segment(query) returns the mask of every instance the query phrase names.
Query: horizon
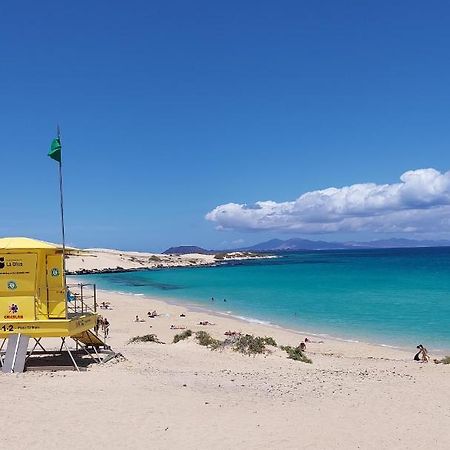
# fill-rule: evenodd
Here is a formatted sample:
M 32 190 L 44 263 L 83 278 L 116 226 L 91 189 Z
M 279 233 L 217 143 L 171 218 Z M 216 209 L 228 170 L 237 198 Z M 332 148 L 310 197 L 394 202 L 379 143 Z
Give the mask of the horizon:
M 70 5 L 28 1 L 3 7 L 1 20 L 3 39 L 4 70 L 0 73 L 2 106 L 0 115 L 5 130 L 1 135 L 4 197 L 0 205 L 0 236 L 22 235 L 60 243 L 57 166 L 46 156 L 59 122 L 62 134 L 67 246 L 160 251 L 192 241 L 201 247 L 220 249 L 243 247 L 280 237 L 343 242 L 398 238 L 418 240 L 450 240 L 450 171 L 448 111 L 450 65 L 443 56 L 450 44 L 450 34 L 446 20 L 450 7 L 437 1 L 426 8 L 419 2 L 356 4 L 351 1 L 309 4 L 287 1 L 277 5 L 266 1 L 215 5 L 202 0 L 195 4 L 134 1 L 130 5 L 83 1 Z

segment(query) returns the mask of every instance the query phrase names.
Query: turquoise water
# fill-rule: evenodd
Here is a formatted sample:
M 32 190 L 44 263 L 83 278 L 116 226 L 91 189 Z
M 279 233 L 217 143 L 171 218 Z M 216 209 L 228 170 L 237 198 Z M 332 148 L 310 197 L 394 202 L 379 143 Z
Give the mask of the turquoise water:
M 305 331 L 317 332 L 347 339 L 362 340 L 392 345 L 411 346 L 423 343 L 435 349 L 450 349 L 450 249 L 441 248 L 331 251 L 283 254 L 279 259 L 251 261 L 242 264 L 207 268 L 184 268 L 83 276 L 84 281 L 94 282 L 102 289 L 152 295 L 174 299 L 243 317 L 265 321 Z

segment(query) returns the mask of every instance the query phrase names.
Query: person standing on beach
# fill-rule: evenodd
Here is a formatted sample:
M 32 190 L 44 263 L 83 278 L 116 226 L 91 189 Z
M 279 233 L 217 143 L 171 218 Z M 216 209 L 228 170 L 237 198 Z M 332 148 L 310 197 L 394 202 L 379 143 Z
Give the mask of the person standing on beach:
M 106 317 L 103 321 L 103 326 L 104 338 L 106 339 L 109 335 L 109 328 L 110 324 Z

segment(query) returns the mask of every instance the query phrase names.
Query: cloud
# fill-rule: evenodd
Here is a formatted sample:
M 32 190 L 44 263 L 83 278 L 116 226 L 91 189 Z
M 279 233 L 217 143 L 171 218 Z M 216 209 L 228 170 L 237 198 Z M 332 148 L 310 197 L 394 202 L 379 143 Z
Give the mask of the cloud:
M 421 233 L 450 231 L 450 171 L 443 173 L 431 168 L 408 171 L 401 175 L 399 183 L 378 185 L 373 183 L 356 184 L 339 188 L 330 188 L 305 193 L 295 200 L 285 202 L 259 201 L 252 205 L 232 203 L 220 205 L 205 215 L 206 219 L 215 223 L 218 230 L 255 230 L 292 231 L 310 234 L 365 231 L 376 232 Z

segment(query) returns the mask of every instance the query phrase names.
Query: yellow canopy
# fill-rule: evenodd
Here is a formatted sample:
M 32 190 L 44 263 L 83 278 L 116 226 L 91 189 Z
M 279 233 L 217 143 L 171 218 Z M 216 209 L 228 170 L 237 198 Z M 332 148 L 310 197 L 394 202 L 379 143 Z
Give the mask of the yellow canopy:
M 8 250 L 19 249 L 62 249 L 61 245 L 51 243 L 44 241 L 23 237 L 9 237 L 5 238 L 0 238 L 0 249 Z M 79 252 L 80 250 L 70 247 L 66 247 L 67 252 Z

